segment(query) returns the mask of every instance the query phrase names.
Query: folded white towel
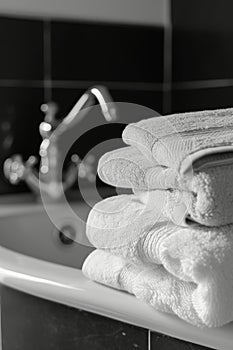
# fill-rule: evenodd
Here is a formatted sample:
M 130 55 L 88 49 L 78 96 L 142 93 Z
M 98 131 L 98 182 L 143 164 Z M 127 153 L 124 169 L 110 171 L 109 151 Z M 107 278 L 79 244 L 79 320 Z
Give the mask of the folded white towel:
M 195 291 L 195 284 L 189 283 L 181 280 L 171 275 L 164 269 L 162 265 L 149 266 L 143 265 L 136 265 L 122 258 L 101 250 L 97 249 L 88 256 L 83 265 L 83 272 L 85 276 L 100 283 L 119 289 L 127 291 L 135 296 L 139 299 L 147 303 L 159 311 L 175 314 L 184 320 L 196 326 L 203 327 L 203 323 L 195 309 L 192 300 L 192 296 Z M 202 307 L 201 303 L 199 306 Z
M 229 109 L 184 113 L 152 118 L 130 124 L 124 129 L 122 137 L 124 142 L 130 146 L 107 153 L 99 160 L 98 172 L 101 180 L 114 186 L 131 188 L 135 190 L 147 191 L 160 189 L 170 191 L 175 189 L 179 191 L 188 192 L 186 196 L 182 195 L 185 200 L 182 205 L 187 218 L 207 226 L 218 226 L 233 223 L 233 108 Z M 162 193 L 167 198 L 171 193 Z M 190 221 L 184 220 L 183 225 Z M 169 212 L 168 217 L 172 218 Z M 189 202 L 187 206 L 187 196 Z
M 204 111 L 176 114 L 142 120 L 136 123 L 129 124 L 124 130 L 122 136 L 124 143 L 137 147 L 147 157 L 154 160 L 161 165 L 177 170 L 180 174 L 184 174 L 193 163 L 197 159 L 210 154 L 215 154 L 219 152 L 233 151 L 233 108 L 218 110 Z
M 130 292 L 159 310 L 173 313 L 185 320 L 195 325 L 213 327 L 220 326 L 233 320 L 233 225 L 209 228 L 196 225 L 184 228 L 173 225 L 165 221 L 161 212 L 152 206 L 154 201 L 146 200 L 144 196 L 128 195 L 114 196 L 98 203 L 90 212 L 87 223 L 87 236 L 91 243 L 98 248 L 86 260 L 83 266 L 83 273 L 88 277 L 101 283 Z
M 184 175 L 180 174 L 177 170 L 160 165 L 154 160 L 149 160 L 138 150 L 135 147 L 129 146 L 109 152 L 103 155 L 98 164 L 98 174 L 103 181 L 113 186 L 125 188 L 132 188 L 134 192 L 143 191 L 154 191 L 153 195 L 156 203 L 164 206 L 164 215 L 175 223 L 186 225 L 190 223 L 190 220 L 208 226 L 216 226 L 233 223 L 233 152 L 210 155 L 195 161 L 192 172 Z M 183 221 L 179 221 L 182 215 Z

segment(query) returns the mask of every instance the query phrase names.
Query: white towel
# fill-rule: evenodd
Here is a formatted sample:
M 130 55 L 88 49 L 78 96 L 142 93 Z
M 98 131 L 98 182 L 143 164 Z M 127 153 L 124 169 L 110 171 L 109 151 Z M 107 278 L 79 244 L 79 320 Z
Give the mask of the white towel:
M 101 158 L 98 165 L 98 173 L 102 181 L 117 187 L 130 188 L 135 192 L 142 191 L 154 191 L 153 195 L 157 203 L 167 203 L 164 207 L 164 215 L 177 224 L 182 212 L 183 222 L 179 221 L 180 225 L 188 225 L 192 221 L 208 226 L 218 226 L 228 224 L 233 222 L 233 153 L 229 152 L 209 155 L 194 162 L 193 171 L 183 176 L 175 169 L 166 167 L 155 162 L 155 160 L 150 160 L 135 147 L 129 146 L 106 153 Z
M 233 108 L 224 109 L 176 114 L 142 120 L 136 123 L 129 124 L 124 130 L 122 136 L 123 140 L 126 144 L 134 146 L 140 150 L 147 157 L 166 167 L 175 169 L 181 174 L 185 173 L 195 160 L 207 155 L 225 152 L 226 150 L 233 151 Z
M 101 179 L 105 182 L 114 186 L 131 188 L 135 190 L 175 190 L 188 192 L 189 202 L 187 207 L 187 195 L 183 205 L 187 220 L 182 223 L 187 225 L 190 220 L 209 226 L 218 226 L 233 223 L 233 108 L 218 110 L 204 111 L 176 114 L 142 120 L 136 123 L 129 124 L 124 130 L 122 136 L 124 142 L 130 146 L 107 153 L 99 160 L 98 172 Z M 165 197 L 171 194 L 163 192 Z
M 197 326 L 218 327 L 233 320 L 233 225 L 212 228 L 195 225 L 188 227 L 180 227 L 165 221 L 161 212 L 153 207 L 153 201 L 147 200 L 144 196 L 128 195 L 114 196 L 98 203 L 90 212 L 87 223 L 87 235 L 89 240 L 97 249 L 85 261 L 83 267 L 83 273 L 89 278 L 116 288 L 125 290 L 148 303 L 158 310 L 173 313 L 190 323 Z

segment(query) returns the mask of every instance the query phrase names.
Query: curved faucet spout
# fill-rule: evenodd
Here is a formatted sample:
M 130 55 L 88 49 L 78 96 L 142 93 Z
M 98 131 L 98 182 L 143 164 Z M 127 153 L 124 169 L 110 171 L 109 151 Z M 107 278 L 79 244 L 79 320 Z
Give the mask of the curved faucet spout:
M 6 160 L 4 166 L 4 171 L 5 175 L 12 184 L 17 184 L 20 180 L 24 180 L 36 194 L 44 193 L 52 200 L 59 200 L 64 192 L 71 187 L 79 175 L 78 170 L 82 166 L 82 172 L 90 182 L 95 176 L 92 172 L 92 161 L 83 162 L 79 157 L 73 157 L 72 162 L 64 175 L 62 173 L 62 166 L 61 155 L 58 146 L 58 140 L 60 136 L 78 122 L 80 122 L 91 109 L 87 108 L 93 106 L 96 99 L 100 106 L 102 114 L 107 122 L 113 122 L 117 120 L 116 113 L 116 108 L 107 89 L 103 86 L 93 86 L 84 93 L 61 123 L 56 120 L 55 115 L 57 108 L 54 103 L 50 103 L 42 105 L 42 109 L 46 114 L 44 121 L 40 125 L 39 131 L 43 140 L 41 144 L 39 153 L 41 158 L 39 174 L 34 166 L 35 162 L 35 157 L 30 157 L 27 162 L 23 162 L 22 157 L 17 155 Z
M 88 107 L 94 105 L 95 98 L 97 100 L 100 106 L 102 114 L 107 122 L 113 122 L 117 120 L 117 114 L 116 107 L 107 89 L 103 86 L 96 85 L 90 88 L 84 93 L 71 110 L 68 114 L 58 126 L 56 130 L 56 136 L 60 135 L 66 131 L 73 123 L 80 122 L 85 116 L 89 111 Z M 82 113 L 79 112 L 82 111 Z
M 53 125 L 43 121 L 40 126 L 40 132 L 43 139 L 40 148 L 41 163 L 40 170 L 40 178 L 43 177 L 45 182 L 58 182 L 58 172 L 61 165 L 59 160 L 60 156 L 58 148 L 58 140 L 66 131 L 72 127 L 74 123 L 80 122 L 90 110 L 88 107 L 92 106 L 96 98 L 99 103 L 102 114 L 107 122 L 112 122 L 116 121 L 116 107 L 107 89 L 103 86 L 93 86 L 86 91 L 77 102 L 69 113 L 54 130 Z
M 95 86 L 90 89 L 90 93 L 94 95 L 98 101 L 100 105 L 102 112 L 107 122 L 113 122 L 117 120 L 116 111 L 116 107 L 112 100 L 112 99 L 109 94 L 107 89 L 102 86 Z

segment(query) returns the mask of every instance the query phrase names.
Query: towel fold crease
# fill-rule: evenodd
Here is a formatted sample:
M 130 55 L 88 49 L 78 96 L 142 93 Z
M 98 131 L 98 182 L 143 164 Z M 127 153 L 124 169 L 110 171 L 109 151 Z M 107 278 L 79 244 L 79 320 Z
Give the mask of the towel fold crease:
M 180 317 L 195 325 L 200 326 L 216 327 L 233 320 L 233 274 L 232 270 L 233 262 L 233 225 L 211 228 L 195 225 L 188 227 L 180 227 L 165 221 L 161 215 L 153 216 L 151 207 L 142 209 L 144 205 L 136 195 L 122 195 L 109 198 L 97 204 L 90 213 L 87 224 L 87 236 L 91 243 L 98 249 L 91 254 L 84 263 L 83 272 L 87 277 L 116 288 L 126 290 L 149 303 L 158 310 L 175 313 Z M 128 271 L 122 278 L 122 268 Z M 121 222 L 121 213 L 127 220 Z M 122 207 L 122 212 L 118 209 Z
M 195 161 L 192 170 L 183 176 L 174 169 L 159 165 L 151 160 L 146 159 L 140 151 L 130 146 L 106 153 L 100 160 L 98 167 L 98 173 L 102 181 L 114 186 L 124 188 L 132 188 L 134 192 L 143 191 L 157 191 L 157 197 L 164 197 L 164 201 L 167 199 L 176 211 L 180 211 L 181 205 L 184 210 L 183 214 L 187 220 L 183 220 L 184 225 L 188 224 L 190 220 L 208 226 L 218 226 L 233 223 L 233 152 L 228 152 L 217 154 L 208 155 Z M 183 198 L 183 202 L 174 200 L 178 195 Z M 173 216 L 168 213 L 168 218 L 173 220 Z M 174 223 L 178 223 L 175 215 L 174 217 Z M 178 204 L 179 208 L 175 209 Z
M 233 109 L 229 109 L 178 114 L 148 119 L 128 125 L 125 129 L 122 137 L 127 146 L 105 154 L 99 161 L 98 174 L 103 181 L 113 186 L 132 189 L 133 193 L 108 198 L 96 204 L 89 213 L 86 229 L 87 238 L 97 249 L 88 256 L 83 265 L 83 273 L 89 278 L 117 289 L 126 291 L 160 311 L 174 314 L 193 325 L 201 327 L 218 327 L 233 320 L 233 133 Z

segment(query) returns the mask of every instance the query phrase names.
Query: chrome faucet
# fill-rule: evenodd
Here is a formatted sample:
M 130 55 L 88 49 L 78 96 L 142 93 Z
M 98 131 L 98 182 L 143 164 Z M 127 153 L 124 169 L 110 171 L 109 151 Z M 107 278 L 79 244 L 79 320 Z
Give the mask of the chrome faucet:
M 60 123 L 56 120 L 55 116 L 57 112 L 57 105 L 52 102 L 42 105 L 41 109 L 45 114 L 45 120 L 39 125 L 39 130 L 42 140 L 39 151 L 40 161 L 39 171 L 36 170 L 35 165 L 38 159 L 32 155 L 25 163 L 20 155 L 15 155 L 5 161 L 4 166 L 4 173 L 7 179 L 13 184 L 18 184 L 20 180 L 24 180 L 32 190 L 32 191 L 38 195 L 42 192 L 52 200 L 58 200 L 66 190 L 71 187 L 79 176 L 87 178 L 92 182 L 96 176 L 92 173 L 92 169 L 94 160 L 92 155 L 88 156 L 85 162 L 81 161 L 78 155 L 73 155 L 71 158 L 72 161 L 63 177 L 62 174 L 62 165 L 58 143 L 61 136 L 75 124 L 81 121 L 90 110 L 90 108 L 94 103 L 95 99 L 99 102 L 102 114 L 107 122 L 112 122 L 116 121 L 116 108 L 107 89 L 102 86 L 93 86 L 84 93 L 74 106 L 67 116 Z

